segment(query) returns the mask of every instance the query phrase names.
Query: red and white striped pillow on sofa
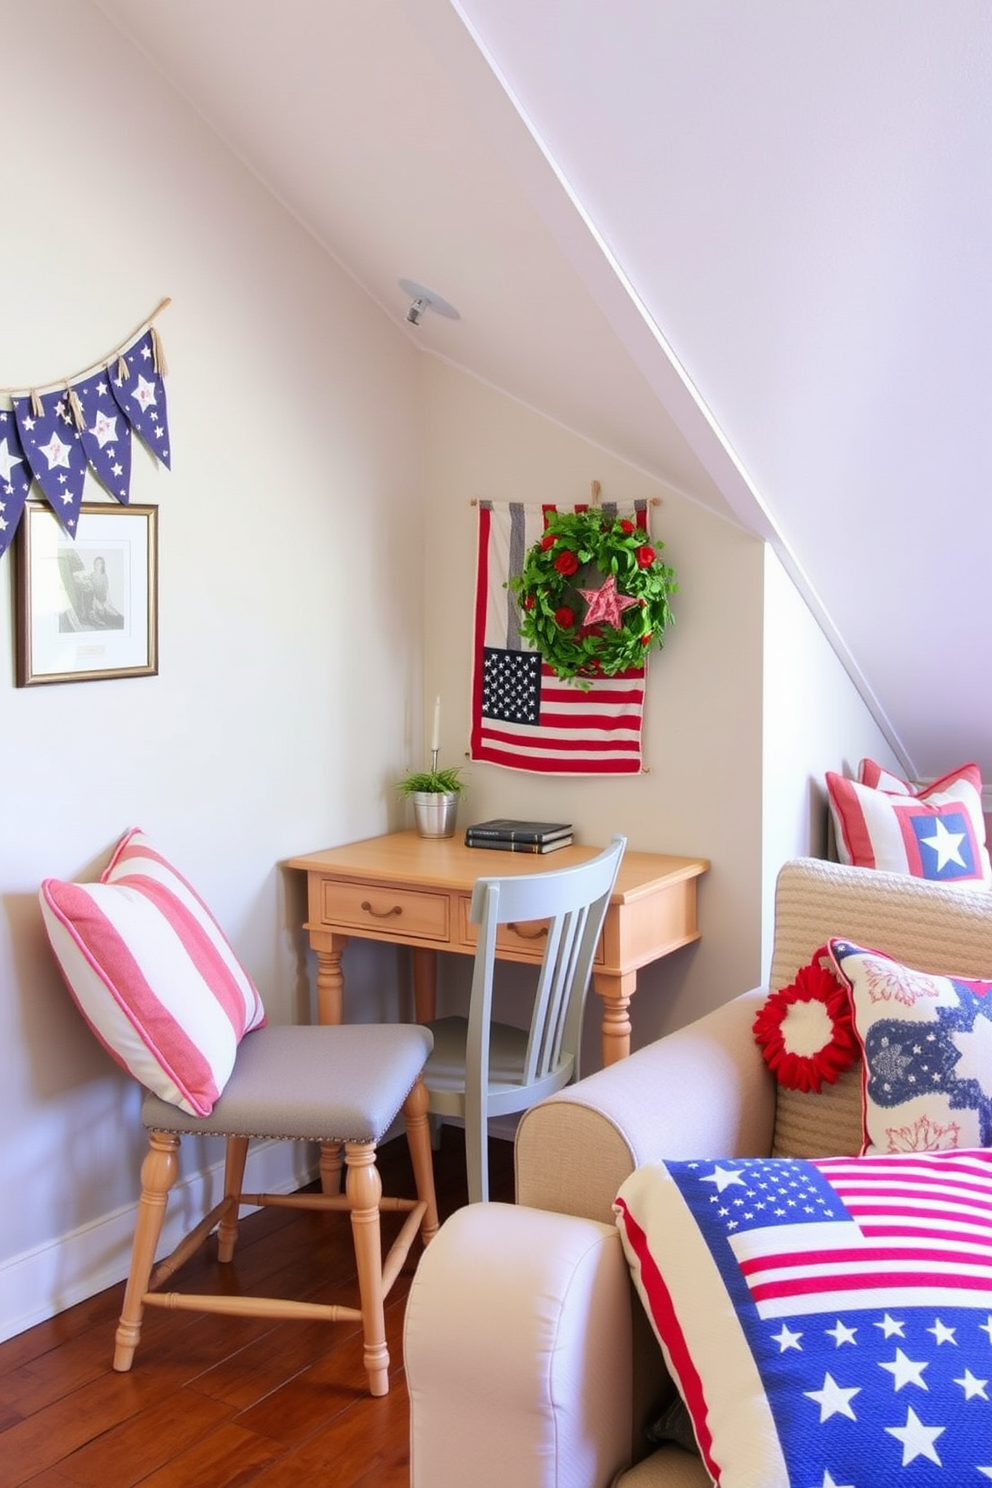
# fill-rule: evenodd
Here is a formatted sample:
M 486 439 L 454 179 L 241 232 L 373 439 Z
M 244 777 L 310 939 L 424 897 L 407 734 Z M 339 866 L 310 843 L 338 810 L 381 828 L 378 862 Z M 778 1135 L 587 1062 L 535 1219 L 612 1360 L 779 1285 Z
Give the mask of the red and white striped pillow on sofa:
M 131 829 L 120 842 L 98 883 L 70 883 L 50 878 L 41 885 L 40 900 L 47 933 L 67 985 L 85 1019 L 109 1053 L 146 1088 L 193 1115 L 208 1115 L 230 1076 L 241 1037 L 266 1021 L 261 997 L 212 914 L 188 881 L 170 864 L 139 829 Z

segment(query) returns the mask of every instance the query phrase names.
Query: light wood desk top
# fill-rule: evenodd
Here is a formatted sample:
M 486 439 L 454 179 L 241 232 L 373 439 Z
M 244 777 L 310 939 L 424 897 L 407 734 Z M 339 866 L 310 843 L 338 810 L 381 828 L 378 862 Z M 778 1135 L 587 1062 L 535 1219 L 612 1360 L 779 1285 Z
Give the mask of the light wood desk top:
M 290 858 L 284 865 L 308 873 L 308 933 L 318 961 L 317 988 L 319 1022 L 341 1022 L 343 1005 L 342 951 L 352 936 L 412 947 L 417 1018 L 426 1022 L 433 1016 L 437 950 L 473 954 L 476 930 L 467 917 L 472 891 L 478 877 L 519 875 L 577 864 L 597 854 L 599 846 L 575 845 L 544 855 L 466 847 L 461 838 L 424 838 L 409 830 Z M 604 924 L 594 972 L 594 988 L 603 1000 L 603 1061 L 608 1064 L 630 1052 L 629 1001 L 635 990 L 637 969 L 700 937 L 696 922 L 696 881 L 710 867 L 706 860 L 626 850 Z M 502 927 L 498 954 L 523 963 L 541 959 L 542 926 L 536 924 Z

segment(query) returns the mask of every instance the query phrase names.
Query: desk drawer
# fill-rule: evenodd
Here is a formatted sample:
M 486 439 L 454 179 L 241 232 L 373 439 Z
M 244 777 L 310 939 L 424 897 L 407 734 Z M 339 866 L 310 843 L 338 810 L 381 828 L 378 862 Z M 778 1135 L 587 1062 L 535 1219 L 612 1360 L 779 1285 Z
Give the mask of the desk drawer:
M 497 954 L 513 959 L 528 959 L 539 961 L 543 956 L 546 942 L 547 920 L 536 920 L 500 926 L 497 931 Z M 469 920 L 470 899 L 463 898 L 459 900 L 460 940 L 474 953 L 478 935 L 478 927 Z M 602 936 L 593 961 L 597 967 L 605 963 Z
M 363 931 L 377 939 L 416 937 L 444 942 L 448 940 L 450 923 L 449 900 L 447 895 L 378 885 L 348 883 L 324 879 L 320 886 L 320 923 L 324 926 L 350 931 Z

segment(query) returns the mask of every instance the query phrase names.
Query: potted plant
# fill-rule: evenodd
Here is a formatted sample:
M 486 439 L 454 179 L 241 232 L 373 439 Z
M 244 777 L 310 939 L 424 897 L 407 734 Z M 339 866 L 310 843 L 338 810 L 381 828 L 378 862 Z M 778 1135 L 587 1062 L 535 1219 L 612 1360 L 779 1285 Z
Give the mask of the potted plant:
M 418 831 L 422 837 L 449 837 L 454 835 L 458 798 L 465 788 L 460 767 L 438 769 L 436 755 L 434 750 L 432 769 L 410 773 L 397 783 L 396 790 L 413 801 L 415 823 Z

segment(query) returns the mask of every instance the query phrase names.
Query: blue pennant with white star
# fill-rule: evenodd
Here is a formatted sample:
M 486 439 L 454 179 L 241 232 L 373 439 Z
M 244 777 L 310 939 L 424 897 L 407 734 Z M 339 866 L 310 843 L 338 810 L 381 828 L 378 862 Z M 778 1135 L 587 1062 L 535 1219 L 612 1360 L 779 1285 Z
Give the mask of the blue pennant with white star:
M 134 430 L 161 463 L 171 469 L 171 458 L 164 377 L 159 369 L 154 331 L 150 328 L 129 348 L 120 354 L 110 366 L 111 392 L 117 404 Z
M 70 407 L 68 392 L 64 391 L 22 395 L 13 397 L 15 416 L 22 447 L 33 475 L 47 501 L 66 530 L 75 537 L 88 463 Z
M 22 448 L 13 411 L 0 409 L 0 558 L 6 550 L 14 536 L 24 508 L 31 482 L 31 471 Z
M 110 495 L 123 504 L 129 501 L 132 453 L 130 424 L 112 395 L 110 371 L 105 368 L 83 380 L 75 382 L 72 387 L 81 410 L 82 420 L 79 436 L 91 470 Z

